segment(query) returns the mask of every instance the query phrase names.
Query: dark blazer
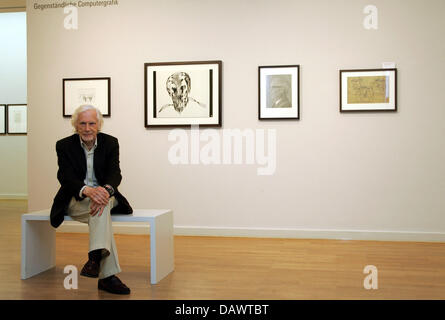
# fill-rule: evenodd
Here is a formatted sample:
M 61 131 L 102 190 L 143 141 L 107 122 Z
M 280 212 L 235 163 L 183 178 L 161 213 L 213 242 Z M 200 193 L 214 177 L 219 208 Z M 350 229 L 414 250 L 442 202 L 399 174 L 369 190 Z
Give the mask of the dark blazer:
M 50 215 L 51 225 L 56 228 L 62 223 L 67 212 L 67 208 L 73 196 L 78 201 L 84 199 L 79 197 L 79 193 L 84 184 L 87 170 L 85 153 L 80 144 L 80 138 L 78 134 L 74 134 L 56 142 L 56 150 L 58 158 L 58 168 L 57 177 L 61 185 L 54 199 Z M 118 191 L 118 187 L 122 179 L 119 163 L 119 146 L 118 141 L 115 137 L 102 133 L 97 133 L 97 147 L 94 152 L 94 171 L 98 184 L 102 186 L 108 184 L 112 186 L 115 191 L 114 195 L 119 204 L 111 210 L 111 213 L 127 214 L 131 214 L 133 211 L 126 198 Z

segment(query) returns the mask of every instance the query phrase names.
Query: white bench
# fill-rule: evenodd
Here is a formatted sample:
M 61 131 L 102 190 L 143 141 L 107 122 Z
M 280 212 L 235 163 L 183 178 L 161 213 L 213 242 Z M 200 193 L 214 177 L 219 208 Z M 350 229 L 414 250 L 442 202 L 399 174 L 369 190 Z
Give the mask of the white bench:
M 43 210 L 22 215 L 21 248 L 21 278 L 26 279 L 45 271 L 55 266 L 56 233 L 56 229 L 50 225 L 50 210 Z M 150 276 L 152 284 L 156 284 L 174 270 L 173 216 L 172 210 L 152 210 L 134 210 L 133 214 L 129 215 L 119 214 L 111 214 L 112 221 L 119 222 L 149 222 L 150 226 Z M 65 215 L 65 221 L 73 221 L 71 217 Z

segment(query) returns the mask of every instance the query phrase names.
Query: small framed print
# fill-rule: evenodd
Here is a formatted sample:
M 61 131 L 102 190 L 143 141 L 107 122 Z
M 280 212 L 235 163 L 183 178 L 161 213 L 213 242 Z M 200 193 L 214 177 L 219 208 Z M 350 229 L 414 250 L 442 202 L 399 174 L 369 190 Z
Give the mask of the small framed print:
M 389 69 L 368 69 L 346 70 L 340 70 L 340 112 L 381 111 L 397 111 L 397 68 Z
M 196 125 L 212 127 L 221 127 L 221 122 L 222 118 L 221 111 L 222 61 L 217 60 L 213 61 L 172 62 L 150 63 L 144 63 L 145 87 L 145 128 L 174 127 L 188 127 L 192 125 Z
M 258 69 L 259 102 L 258 119 L 263 120 L 291 119 L 299 119 L 300 115 L 299 94 L 299 65 L 283 65 L 281 66 L 259 66 Z
M 77 107 L 84 105 L 92 105 L 99 109 L 104 117 L 111 117 L 111 77 L 104 77 L 102 78 L 63 78 L 63 117 L 71 117 Z
M 7 134 L 27 134 L 27 104 L 11 104 L 7 106 Z
M 0 105 L 0 135 L 2 135 L 6 134 L 6 115 L 7 117 L 6 112 L 7 108 L 6 105 Z

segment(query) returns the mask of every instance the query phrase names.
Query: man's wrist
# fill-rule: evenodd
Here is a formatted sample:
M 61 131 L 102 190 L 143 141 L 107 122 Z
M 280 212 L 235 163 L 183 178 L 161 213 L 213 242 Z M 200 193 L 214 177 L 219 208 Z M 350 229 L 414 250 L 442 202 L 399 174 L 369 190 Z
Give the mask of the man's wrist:
M 107 184 L 106 184 L 103 186 L 108 193 L 110 197 L 114 195 L 114 191 L 115 192 L 113 187 Z

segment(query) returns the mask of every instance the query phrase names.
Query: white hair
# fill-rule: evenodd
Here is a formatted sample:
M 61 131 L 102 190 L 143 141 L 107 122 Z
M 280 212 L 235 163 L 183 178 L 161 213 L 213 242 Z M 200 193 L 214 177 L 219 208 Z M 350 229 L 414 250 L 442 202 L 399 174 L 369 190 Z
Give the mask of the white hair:
M 100 131 L 102 127 L 103 123 L 103 116 L 99 109 L 95 107 L 92 105 L 81 105 L 75 110 L 71 118 L 71 123 L 75 131 L 77 132 L 77 128 L 76 127 L 79 114 L 88 110 L 95 110 L 96 112 L 98 123 L 98 131 Z

